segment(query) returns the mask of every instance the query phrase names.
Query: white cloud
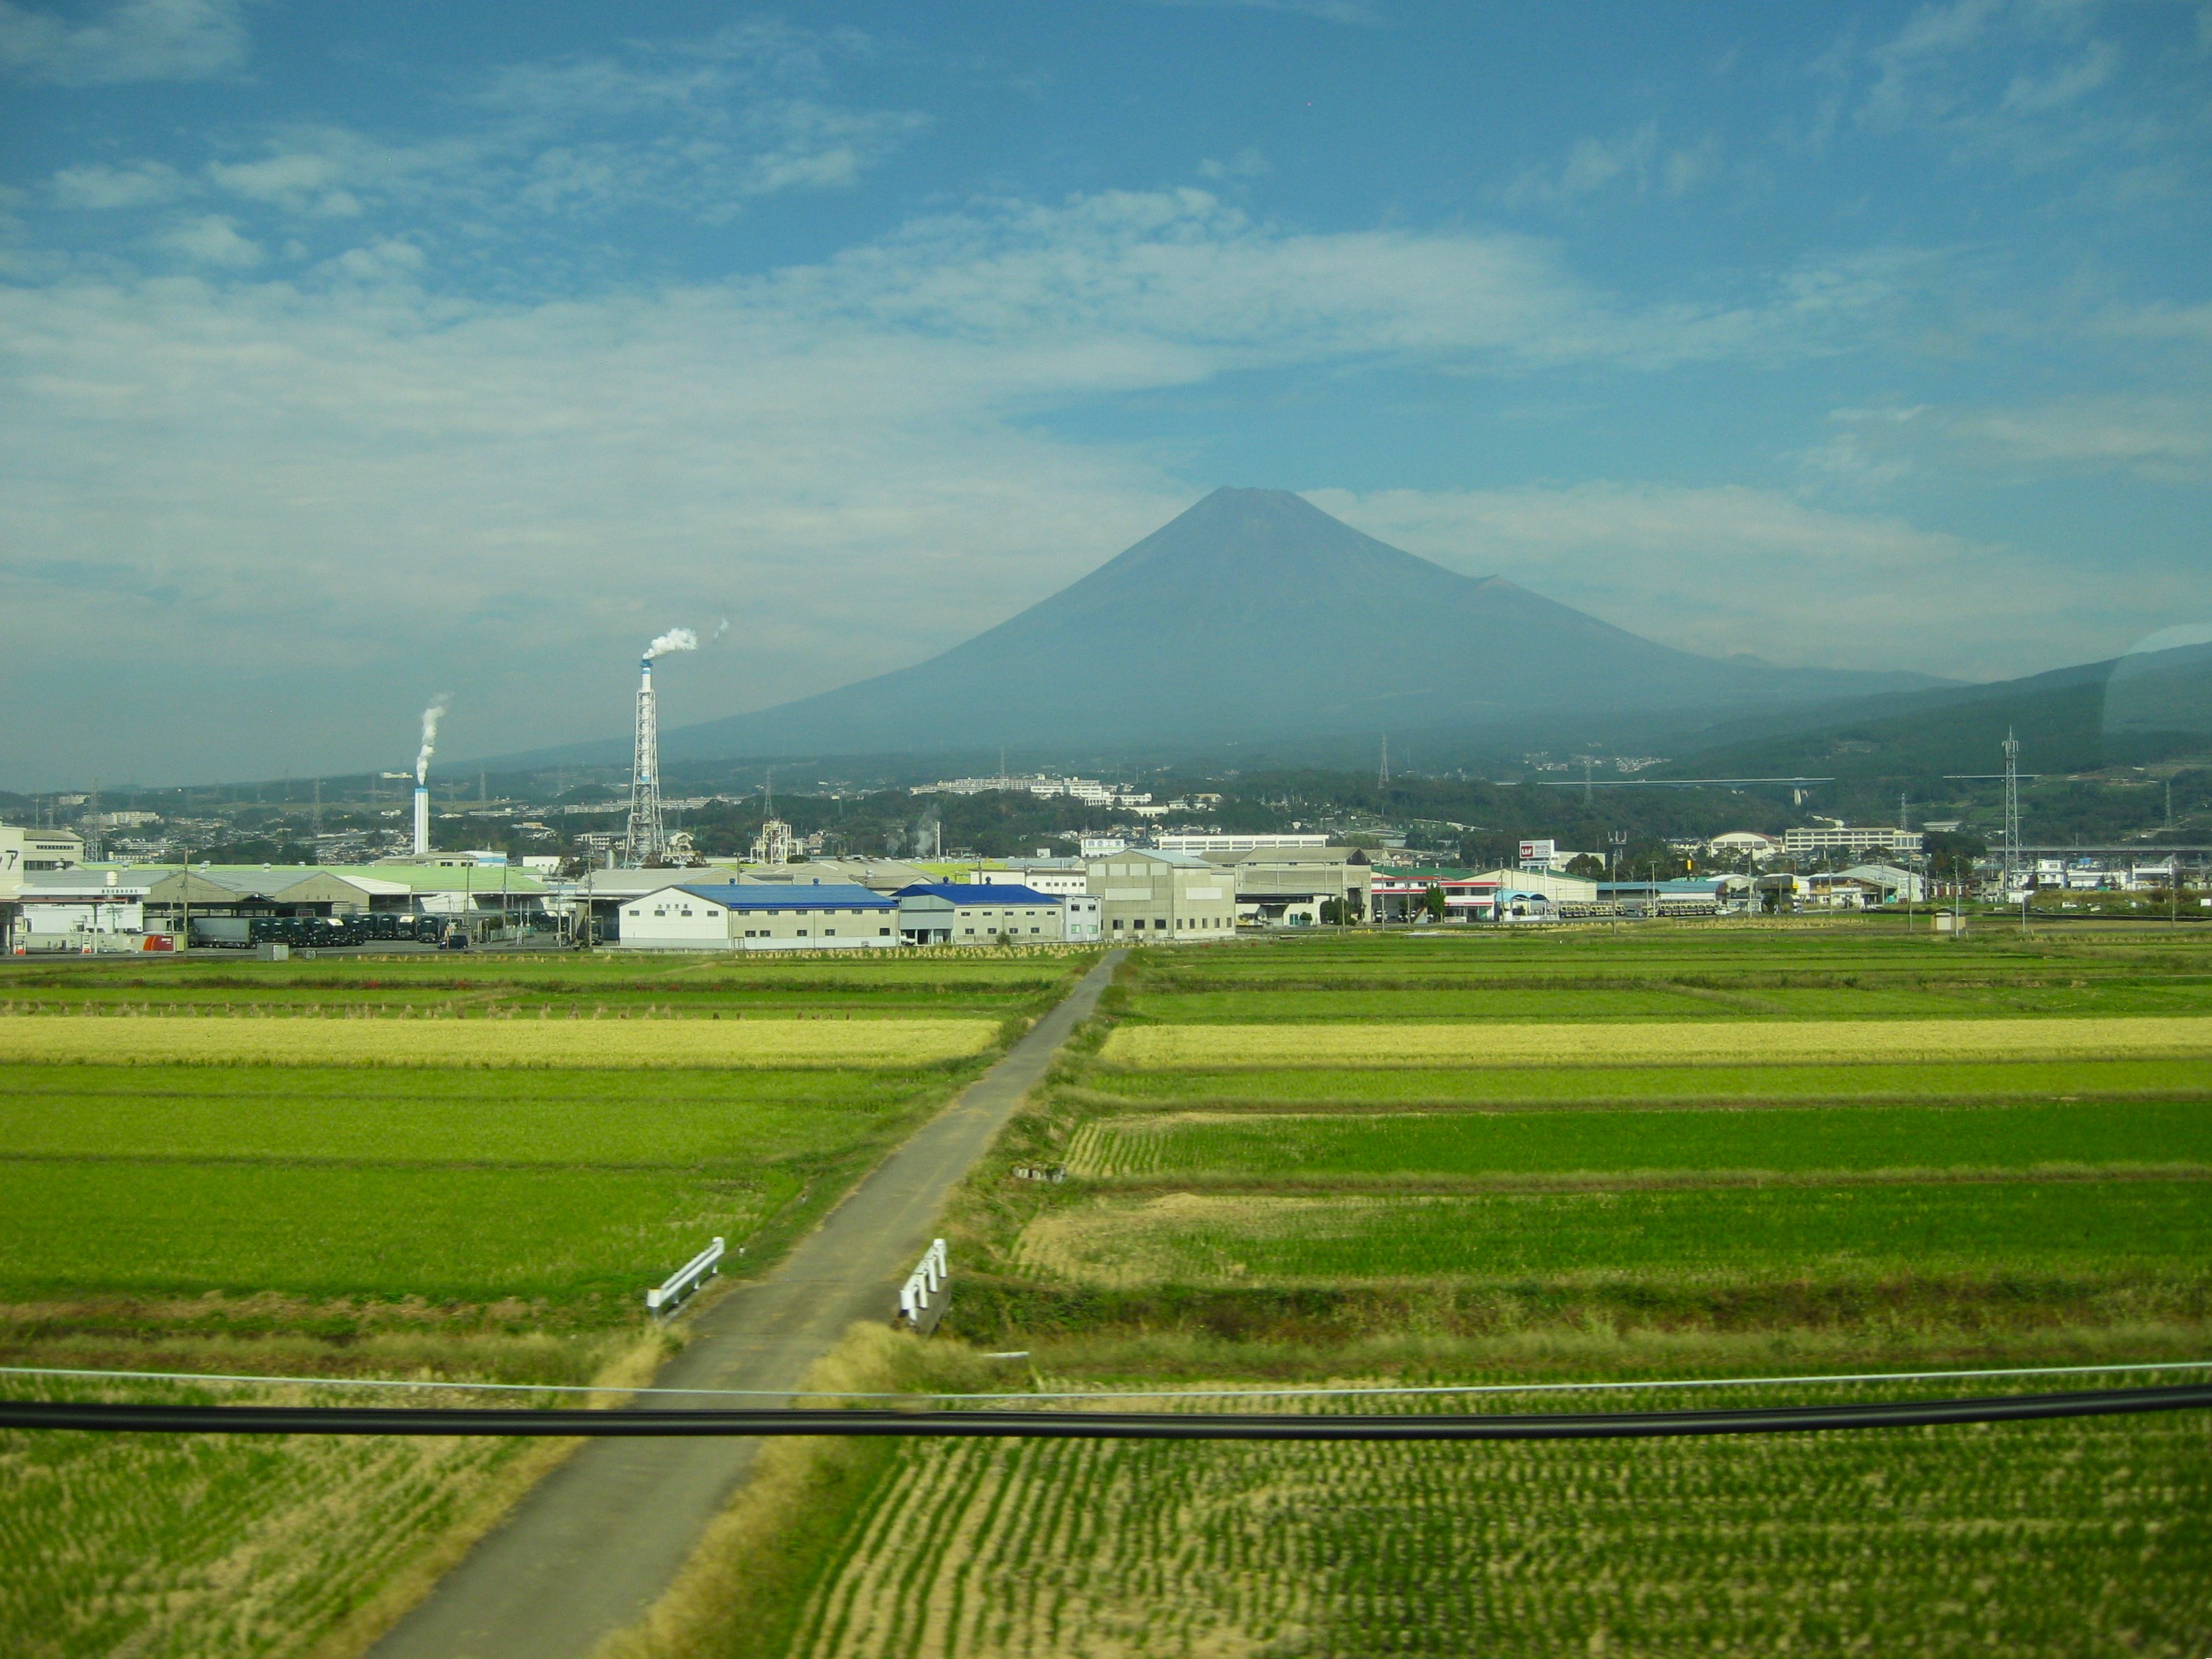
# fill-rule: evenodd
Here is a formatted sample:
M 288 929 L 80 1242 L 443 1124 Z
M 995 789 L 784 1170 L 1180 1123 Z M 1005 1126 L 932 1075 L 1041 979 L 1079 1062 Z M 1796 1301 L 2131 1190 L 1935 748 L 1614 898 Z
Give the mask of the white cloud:
M 2087 395 L 2008 408 L 1906 407 L 1837 410 L 1831 414 L 1832 431 L 1822 443 L 1796 457 L 1810 471 L 1836 483 L 1878 489 L 1930 471 L 1956 475 L 1967 470 L 2017 478 L 2045 477 L 2056 471 L 2125 475 L 2146 482 L 2179 485 L 2212 482 L 2212 408 L 2200 399 L 2148 393 Z
M 356 216 L 362 210 L 358 199 L 339 185 L 348 169 L 349 158 L 337 154 L 293 149 L 278 151 L 254 162 L 211 162 L 206 170 L 210 180 L 216 188 L 258 202 L 277 205 L 294 211 L 343 217 Z
M 1367 0 L 1146 0 L 1146 3 L 1171 7 L 1212 9 L 1250 9 L 1303 15 L 1326 21 L 1363 27 L 1379 26 L 1387 21 L 1376 6 Z
M 1900 668 L 1992 678 L 2037 670 L 2081 652 L 2084 638 L 2124 643 L 2134 617 L 2074 589 L 2066 569 L 2012 550 L 1917 526 L 1899 517 L 1826 511 L 1773 491 L 1741 487 L 1590 483 L 1491 491 L 1306 491 L 1310 500 L 1369 533 L 1470 574 L 1498 574 L 1646 636 L 1716 656 L 1742 653 L 1793 665 Z
M 1546 243 L 1476 232 L 1290 233 L 1189 191 L 994 204 L 924 221 L 832 260 L 749 280 L 513 305 L 441 297 L 422 286 L 428 251 L 416 240 L 375 236 L 295 280 L 174 276 L 0 288 L 0 450 L 25 486 L 0 496 L 0 662 L 27 684 L 53 675 L 87 627 L 118 653 L 161 652 L 188 635 L 200 662 L 289 678 L 289 699 L 323 697 L 316 724 L 350 731 L 425 657 L 459 653 L 483 680 L 464 686 L 478 751 L 622 729 L 619 674 L 597 702 L 574 690 L 574 666 L 601 641 L 642 638 L 705 598 L 737 615 L 747 649 L 684 669 L 696 701 L 671 721 L 781 701 L 939 649 L 1060 586 L 1188 504 L 1188 489 L 1137 448 L 1060 440 L 1030 417 L 1103 394 L 1193 384 L 1242 367 L 1396 359 L 1521 375 L 1557 363 L 1642 365 L 1785 351 L 1838 304 L 1823 282 L 1724 314 L 1634 311 L 1574 281 Z M 143 743 L 262 744 L 251 690 L 230 686 L 228 726 L 152 702 Z M 213 269 L 261 257 L 230 221 L 215 215 L 171 228 L 173 247 Z M 41 744 L 119 740 L 56 726 Z
M 1662 143 L 1657 122 L 1648 122 L 1609 141 L 1586 135 L 1576 140 L 1559 165 L 1526 167 L 1501 194 L 1510 207 L 1534 204 L 1565 204 L 1618 187 L 1639 197 L 1650 195 L 1656 187 L 1671 198 L 1681 196 L 1717 174 L 1722 151 L 1718 137 L 1710 133 L 1693 144 L 1669 146 Z
M 466 214 L 471 238 L 532 230 L 549 219 L 587 219 L 650 209 L 708 223 L 726 222 L 753 199 L 792 191 L 847 190 L 930 124 L 919 111 L 849 109 L 827 97 L 825 57 L 865 51 L 866 41 L 759 24 L 678 46 L 634 46 L 628 56 L 507 65 L 459 106 L 459 121 L 445 135 L 398 143 L 343 126 L 299 125 L 265 135 L 260 154 L 211 161 L 205 172 L 212 187 L 284 214 L 313 218 L 381 217 L 396 232 L 437 214 Z
M 1264 177 L 1273 170 L 1272 165 L 1256 147 L 1246 146 L 1228 161 L 1209 158 L 1200 161 L 1198 169 L 1199 175 L 1212 182 Z
M 2031 407 L 1962 415 L 1950 422 L 1949 435 L 1965 449 L 1985 460 L 2040 468 L 2057 466 L 2103 471 L 2124 471 L 2149 481 L 2171 483 L 2212 483 L 2212 410 L 2199 401 L 2149 395 L 2075 397 Z
M 256 242 L 239 234 L 234 219 L 221 216 L 204 216 L 178 222 L 161 232 L 154 239 L 155 245 L 167 252 L 200 264 L 234 270 L 246 270 L 261 263 L 266 255 Z
M 167 203 L 185 191 L 185 182 L 174 168 L 161 162 L 140 161 L 124 167 L 91 162 L 59 170 L 50 182 L 50 191 L 58 205 L 72 210 L 102 210 L 139 208 Z
M 208 78 L 238 70 L 246 60 L 247 38 L 240 0 L 118 0 L 90 22 L 72 23 L 46 11 L 0 0 L 0 65 L 38 79 L 73 86 Z

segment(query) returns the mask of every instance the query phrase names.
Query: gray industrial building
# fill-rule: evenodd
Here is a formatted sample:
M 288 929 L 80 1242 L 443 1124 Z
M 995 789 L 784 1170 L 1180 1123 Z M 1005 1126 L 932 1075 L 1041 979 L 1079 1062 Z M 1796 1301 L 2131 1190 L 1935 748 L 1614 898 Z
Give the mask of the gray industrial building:
M 836 950 L 896 948 L 900 943 L 898 901 L 854 884 L 811 880 L 804 883 L 674 883 L 625 899 L 621 904 L 618 934 L 604 941 L 622 949 L 718 951 Z
M 1069 901 L 1024 885 L 924 883 L 905 888 L 897 894 L 902 935 L 911 944 L 983 945 L 1000 942 L 1059 943 L 1065 939 L 1065 919 Z
M 1320 923 L 1322 903 L 1333 900 L 1345 904 L 1350 916 L 1366 917 L 1373 872 L 1368 855 L 1360 848 L 1323 845 L 1264 844 L 1244 848 L 1216 849 L 1198 854 L 1224 874 L 1233 886 L 1237 920 L 1245 923 L 1267 926 L 1310 926 Z
M 1128 849 L 1090 863 L 1090 894 L 1100 901 L 1102 936 L 1111 944 L 1218 939 L 1234 935 L 1237 901 L 1233 876 L 1228 869 L 1192 854 Z

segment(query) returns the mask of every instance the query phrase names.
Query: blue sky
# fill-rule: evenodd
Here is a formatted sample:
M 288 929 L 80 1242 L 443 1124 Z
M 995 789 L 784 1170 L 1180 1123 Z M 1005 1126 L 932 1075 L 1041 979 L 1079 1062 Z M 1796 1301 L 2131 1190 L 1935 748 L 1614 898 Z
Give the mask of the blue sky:
M 1998 677 L 2112 653 L 2160 629 L 2212 619 L 2212 7 L 2154 0 L 1785 7 L 1417 5 L 1394 0 L 983 4 L 303 6 L 283 0 L 0 1 L 0 692 L 12 710 L 0 786 L 296 775 L 407 761 L 419 707 L 449 689 L 455 757 L 623 731 L 635 650 L 673 623 L 729 633 L 660 676 L 669 724 L 763 706 L 920 659 L 1050 593 L 1223 482 L 1296 489 L 1358 526 L 1468 574 L 1498 574 L 1674 645 L 1790 662 Z

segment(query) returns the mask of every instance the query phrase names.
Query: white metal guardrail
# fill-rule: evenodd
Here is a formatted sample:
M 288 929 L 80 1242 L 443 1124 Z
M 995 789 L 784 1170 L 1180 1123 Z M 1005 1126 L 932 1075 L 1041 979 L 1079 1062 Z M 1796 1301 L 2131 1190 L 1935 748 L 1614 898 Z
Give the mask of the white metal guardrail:
M 726 1252 L 725 1239 L 716 1236 L 707 1249 L 698 1254 L 659 1285 L 645 1291 L 647 1308 L 657 1317 L 666 1317 L 690 1291 L 719 1272 L 719 1265 Z
M 901 1290 L 897 1321 L 926 1334 L 933 1329 L 942 1316 L 948 1295 L 949 1272 L 945 1239 L 935 1239 Z

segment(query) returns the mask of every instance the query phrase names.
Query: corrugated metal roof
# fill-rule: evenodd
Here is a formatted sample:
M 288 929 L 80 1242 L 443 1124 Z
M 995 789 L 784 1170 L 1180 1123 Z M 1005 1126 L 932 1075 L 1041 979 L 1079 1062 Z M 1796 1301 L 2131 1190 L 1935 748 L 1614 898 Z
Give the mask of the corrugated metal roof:
M 969 883 L 948 884 L 915 884 L 899 890 L 896 897 L 930 896 L 945 899 L 957 905 L 1018 905 L 1060 904 L 1060 896 L 1043 894 L 1024 885 L 986 884 Z
M 896 909 L 896 901 L 862 886 L 848 884 L 775 884 L 750 883 L 743 884 L 672 884 L 675 889 L 731 908 L 757 911 L 866 908 L 883 910 Z

